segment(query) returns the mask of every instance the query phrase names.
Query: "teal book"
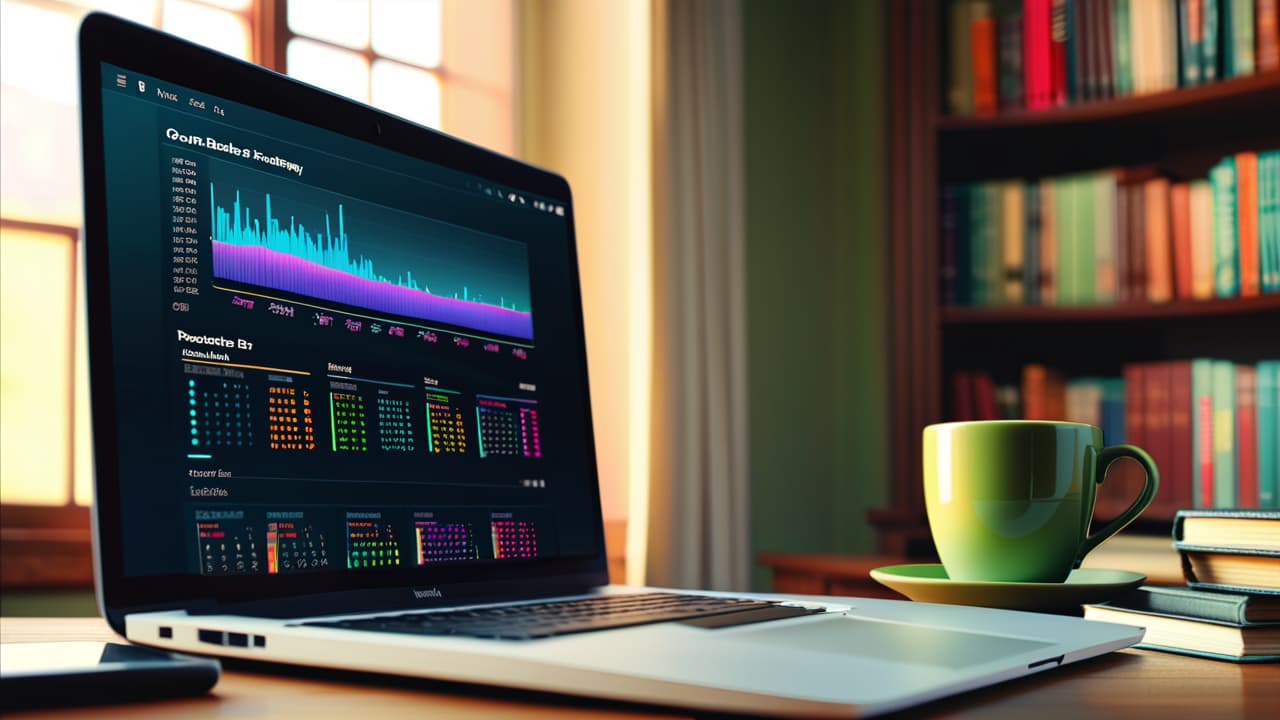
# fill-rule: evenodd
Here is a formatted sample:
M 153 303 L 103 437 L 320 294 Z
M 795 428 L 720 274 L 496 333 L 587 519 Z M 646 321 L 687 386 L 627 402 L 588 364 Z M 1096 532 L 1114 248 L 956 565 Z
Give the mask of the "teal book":
M 1259 491 L 1259 508 L 1280 508 L 1280 414 L 1280 360 L 1260 362 L 1257 367 L 1256 402 Z
M 1225 59 L 1230 59 L 1229 70 L 1223 77 L 1235 77 L 1253 74 L 1255 69 L 1254 40 L 1254 0 L 1221 0 L 1228 7 L 1229 18 L 1227 22 L 1227 40 L 1223 46 Z
M 1075 257 L 1074 268 L 1076 272 L 1075 289 L 1077 304 L 1090 304 L 1095 302 L 1095 282 L 1097 266 L 1095 223 L 1095 173 L 1077 175 L 1073 180 L 1076 203 L 1075 239 L 1074 244 Z
M 1238 247 L 1236 201 L 1236 178 L 1234 157 L 1227 156 L 1210 170 L 1210 180 L 1213 191 L 1213 226 L 1215 262 L 1214 266 L 1215 294 L 1219 297 L 1236 297 L 1239 293 Z
M 1257 595 L 1199 590 L 1183 587 L 1142 586 L 1107 604 L 1141 612 L 1178 616 L 1184 618 L 1239 625 L 1251 625 L 1280 622 L 1280 596 Z
M 985 273 L 987 293 L 987 305 L 996 305 L 1005 304 L 1005 276 L 1003 230 L 1003 209 L 1004 203 L 1003 182 L 991 182 L 986 184 L 987 206 L 985 218 L 988 225 L 986 236 L 988 242 Z
M 1236 468 L 1235 406 L 1236 402 L 1235 380 L 1236 370 L 1231 361 L 1215 360 L 1213 364 L 1212 395 L 1213 419 L 1213 508 L 1232 508 L 1236 506 L 1237 487 Z
M 1204 82 L 1212 82 L 1218 79 L 1221 75 L 1219 67 L 1219 45 L 1220 27 L 1219 0 L 1203 0 L 1202 9 L 1202 29 L 1200 45 L 1201 76 Z
M 1260 256 L 1261 289 L 1265 294 L 1280 291 L 1280 150 L 1258 153 L 1259 252 Z
M 1177 0 L 1179 40 L 1179 85 L 1185 87 L 1198 85 L 1201 81 L 1200 43 L 1193 33 L 1190 24 L 1192 18 L 1190 5 L 1194 2 L 1199 4 L 1201 0 Z
M 1115 0 L 1112 6 L 1113 20 L 1112 24 L 1113 32 L 1113 66 L 1115 95 L 1130 95 L 1133 91 L 1131 38 L 1130 31 L 1130 5 L 1132 0 Z M 1215 0 L 1205 0 L 1207 4 Z
M 1192 448 L 1192 484 L 1193 506 L 1197 508 L 1213 508 L 1213 488 L 1214 478 L 1213 455 L 1213 409 L 1212 400 L 1213 360 L 1205 358 L 1192 359 L 1191 376 L 1191 418 L 1193 443 Z
M 973 306 L 983 306 L 988 303 L 984 276 L 988 243 L 985 234 L 987 226 L 985 219 L 987 204 L 985 183 L 975 183 L 968 186 L 969 212 L 969 272 L 970 276 L 969 289 Z

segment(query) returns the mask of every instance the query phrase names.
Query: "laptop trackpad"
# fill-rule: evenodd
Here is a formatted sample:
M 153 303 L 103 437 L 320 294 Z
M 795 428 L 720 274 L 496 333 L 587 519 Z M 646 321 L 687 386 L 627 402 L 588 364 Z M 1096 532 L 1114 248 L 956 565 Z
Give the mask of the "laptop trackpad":
M 776 627 L 761 627 L 738 635 L 736 640 L 759 642 L 774 647 L 783 647 L 848 656 L 932 665 L 956 669 L 984 663 L 1054 645 L 1047 642 L 843 616 L 803 623 L 784 623 Z

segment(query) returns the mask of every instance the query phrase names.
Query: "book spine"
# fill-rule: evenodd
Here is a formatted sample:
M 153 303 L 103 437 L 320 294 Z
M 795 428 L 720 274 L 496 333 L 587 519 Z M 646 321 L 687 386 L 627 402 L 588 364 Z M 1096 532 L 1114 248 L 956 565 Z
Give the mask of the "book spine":
M 1024 22 L 1023 32 L 1024 42 L 1024 90 L 1027 107 L 1031 109 L 1042 109 L 1051 106 L 1051 0 L 1024 0 L 1023 12 Z
M 967 115 L 973 113 L 973 84 L 971 60 L 972 56 L 970 42 L 971 0 L 951 0 L 948 10 L 949 63 L 948 90 L 947 94 L 949 111 L 957 115 Z
M 1257 414 L 1258 446 L 1259 506 L 1263 508 L 1280 508 L 1280 361 L 1264 361 L 1258 364 L 1255 404 Z
M 1277 271 L 1280 267 L 1280 248 L 1274 236 L 1277 232 L 1272 185 L 1274 181 L 1273 154 L 1269 152 L 1258 153 L 1257 178 L 1259 267 L 1260 279 L 1260 292 L 1267 293 L 1276 291 Z
M 1192 280 L 1190 198 L 1190 186 L 1186 183 L 1173 183 L 1170 188 L 1170 202 L 1174 266 L 1174 284 L 1175 296 L 1180 299 L 1188 299 L 1193 297 Z
M 1084 86 L 1085 70 L 1085 56 L 1083 45 L 1085 33 L 1082 24 L 1084 20 L 1086 0 L 1066 0 L 1066 18 L 1067 30 L 1065 38 L 1065 86 L 1067 103 L 1078 102 L 1087 99 Z
M 1191 418 L 1193 439 L 1192 448 L 1192 462 L 1193 508 L 1213 508 L 1214 460 L 1213 437 L 1213 360 L 1201 358 L 1191 361 Z
M 986 305 L 998 305 L 1004 303 L 1004 281 L 1005 273 L 1003 235 L 1003 207 L 1002 184 L 997 182 L 985 183 L 987 203 L 984 218 L 986 225 L 984 232 L 987 240 L 986 263 L 984 270 L 984 283 L 986 290 Z
M 945 305 L 953 306 L 957 304 L 956 283 L 957 268 L 956 245 L 956 225 L 957 221 L 956 200 L 956 185 L 947 184 L 942 187 L 940 201 L 941 206 L 939 219 L 941 252 L 940 289 L 942 301 Z
M 1255 403 L 1256 381 L 1256 368 L 1251 365 L 1238 365 L 1236 369 L 1236 405 L 1235 412 L 1236 428 L 1237 472 L 1238 484 L 1236 506 L 1242 508 L 1259 508 L 1258 447 L 1256 407 Z
M 1143 182 L 1134 182 L 1130 189 L 1130 217 L 1131 223 L 1130 236 L 1131 280 L 1135 299 L 1144 301 L 1148 299 L 1147 234 L 1146 230 L 1145 189 Z
M 987 210 L 986 185 L 982 183 L 975 183 L 970 186 L 970 206 L 969 260 L 971 305 L 980 306 L 988 304 L 988 299 L 985 278 L 985 268 L 987 261 L 987 249 L 989 244 L 986 235 L 987 227 L 986 216 Z
M 1053 305 L 1058 303 L 1057 285 L 1058 281 L 1056 264 L 1057 254 L 1057 210 L 1055 204 L 1056 184 L 1052 179 L 1046 178 L 1039 183 L 1040 195 L 1041 223 L 1040 221 L 1041 245 L 1039 254 L 1040 264 L 1040 298 L 1042 304 Z
M 1113 9 L 1113 50 L 1115 77 L 1115 94 L 1120 95 L 1127 95 L 1133 92 L 1131 55 L 1130 10 L 1131 0 L 1114 0 Z
M 973 15 L 970 24 L 970 45 L 973 80 L 973 108 L 974 114 L 987 116 L 994 115 L 999 107 L 997 92 L 997 44 L 996 21 L 992 15 L 990 3 L 985 0 L 977 0 L 972 7 Z
M 1118 299 L 1117 262 L 1116 205 L 1116 181 L 1114 172 L 1097 172 L 1092 176 L 1093 210 L 1093 229 L 1092 234 L 1094 254 L 1093 287 L 1093 301 L 1101 303 L 1115 303 Z
M 1081 305 L 1096 302 L 1095 290 L 1096 280 L 1095 276 L 1098 251 L 1096 247 L 1099 239 L 1095 234 L 1096 224 L 1095 196 L 1093 176 L 1086 174 L 1075 177 L 1072 182 L 1076 208 L 1073 230 L 1075 234 L 1073 267 L 1075 272 L 1075 286 L 1076 302 Z
M 1231 37 L 1230 54 L 1232 58 L 1232 77 L 1248 75 L 1254 73 L 1254 13 L 1253 0 L 1230 0 L 1231 8 Z
M 1176 361 L 1169 364 L 1169 411 L 1172 496 L 1177 508 L 1191 507 L 1194 502 L 1194 487 L 1192 481 L 1192 450 L 1195 440 L 1192 429 L 1192 361 Z
M 1125 434 L 1124 411 L 1125 394 L 1123 378 L 1109 378 L 1102 381 L 1102 427 L 1104 435 L 1104 444 L 1109 445 L 1124 444 L 1128 442 Z
M 1193 86 L 1199 84 L 1200 76 L 1199 41 L 1200 26 L 1197 22 L 1201 7 L 1200 0 L 1178 0 L 1179 40 L 1180 59 L 1179 68 L 1179 82 L 1181 86 Z
M 1023 301 L 1024 288 L 1023 263 L 1024 238 L 1023 234 L 1025 213 L 1023 185 L 1021 181 L 1005 181 L 1001 186 L 1002 198 L 1002 218 L 1003 270 L 1002 274 L 1004 298 L 1008 304 L 1017 305 Z
M 1234 158 L 1228 156 L 1210 170 L 1210 180 L 1213 186 L 1214 212 L 1215 282 L 1215 292 L 1218 297 L 1233 297 L 1239 294 L 1238 260 L 1237 255 L 1235 170 Z
M 1057 302 L 1061 305 L 1075 304 L 1078 300 L 1076 289 L 1075 247 L 1076 243 L 1075 224 L 1077 216 L 1072 178 L 1067 176 L 1053 178 L 1055 219 L 1056 223 L 1055 236 L 1057 245 L 1056 266 L 1056 278 Z
M 1257 71 L 1264 72 L 1280 69 L 1280 6 L 1280 0 L 1257 0 L 1255 21 L 1256 41 L 1255 58 Z
M 1175 3 L 1166 1 L 1161 7 L 1161 15 L 1163 26 L 1161 37 L 1161 62 L 1163 70 L 1162 77 L 1162 89 L 1174 89 L 1179 87 L 1179 56 L 1177 7 Z
M 999 32 L 1000 44 L 999 51 L 999 102 L 1001 110 L 1016 110 L 1023 108 L 1023 16 L 1020 5 L 1006 5 L 1006 11 L 999 17 Z
M 1214 451 L 1214 489 L 1213 508 L 1235 508 L 1237 495 L 1235 417 L 1235 368 L 1230 361 L 1215 361 L 1213 368 L 1213 429 Z
M 1025 211 L 1024 252 L 1023 256 L 1024 264 L 1023 280 L 1025 305 L 1036 305 L 1040 303 L 1040 246 L 1041 242 L 1040 233 L 1040 188 L 1038 183 L 1029 181 L 1024 188 Z
M 1267 246 L 1269 250 L 1270 265 L 1268 292 L 1280 292 L 1280 149 L 1264 153 L 1267 163 L 1267 188 L 1265 193 L 1267 220 L 1261 225 L 1267 229 Z
M 1257 155 L 1252 152 L 1244 152 L 1235 155 L 1236 175 L 1236 222 L 1240 286 L 1239 293 L 1242 297 L 1257 296 L 1259 292 L 1259 272 L 1257 170 Z
M 1201 76 L 1205 82 L 1211 82 L 1222 76 L 1219 64 L 1219 45 L 1221 38 L 1219 5 L 1222 0 L 1203 0 L 1202 13 L 1202 26 L 1200 54 L 1201 62 Z
M 1211 299 L 1214 294 L 1213 200 L 1212 187 L 1208 181 L 1198 180 L 1190 183 L 1189 213 L 1192 297 L 1196 299 Z
M 1098 15 L 1099 41 L 1098 45 L 1099 61 L 1099 90 L 1101 98 L 1106 99 L 1113 97 L 1116 93 L 1115 86 L 1114 25 L 1114 13 L 1113 6 L 1116 0 L 1098 0 Z
M 1047 368 L 1039 364 L 1028 364 L 1022 368 L 1022 390 L 1024 419 L 1033 420 L 1041 420 L 1048 419 L 1045 404 L 1047 376 Z
M 1250 599 L 1246 596 L 1209 593 L 1199 593 L 1180 588 L 1144 587 L 1139 590 L 1142 606 L 1138 610 L 1240 625 L 1247 624 L 1246 613 Z M 1123 605 L 1119 609 L 1126 609 Z
M 1055 106 L 1065 105 L 1067 100 L 1067 68 L 1066 45 L 1070 30 L 1068 19 L 1068 0 L 1052 0 L 1051 9 L 1050 68 L 1050 105 Z
M 972 206 L 973 186 L 964 184 L 954 186 L 955 196 L 955 266 L 956 272 L 954 280 L 955 288 L 955 301 L 957 305 L 974 305 L 971 244 L 972 240 Z
M 1175 498 L 1176 487 L 1173 478 L 1174 472 L 1172 459 L 1169 392 L 1170 384 L 1168 363 L 1148 363 L 1143 368 L 1145 418 L 1143 431 L 1146 443 L 1144 447 L 1154 460 L 1161 473 L 1169 481 L 1160 483 L 1153 505 L 1164 510 L 1176 509 Z
M 1120 172 L 1113 172 L 1115 195 L 1114 203 L 1116 212 L 1114 233 L 1116 248 L 1115 254 L 1116 266 L 1115 272 L 1117 288 L 1117 297 L 1120 302 L 1128 302 L 1134 300 L 1131 284 L 1130 240 L 1129 235 L 1130 221 L 1129 216 L 1130 210 L 1128 186 L 1120 182 Z
M 1145 375 L 1145 365 L 1131 362 L 1123 367 L 1123 377 L 1125 392 L 1125 435 L 1128 444 L 1147 449 L 1150 443 L 1146 429 L 1147 414 L 1145 392 L 1146 388 Z M 1125 463 L 1111 471 L 1116 475 L 1116 481 L 1111 497 L 1119 499 L 1130 499 L 1136 496 L 1143 483 L 1142 471 L 1130 463 Z
M 1173 299 L 1172 260 L 1171 241 L 1169 225 L 1169 181 L 1164 178 L 1155 178 L 1146 182 L 1144 200 L 1147 259 L 1147 297 L 1153 303 L 1167 302 Z

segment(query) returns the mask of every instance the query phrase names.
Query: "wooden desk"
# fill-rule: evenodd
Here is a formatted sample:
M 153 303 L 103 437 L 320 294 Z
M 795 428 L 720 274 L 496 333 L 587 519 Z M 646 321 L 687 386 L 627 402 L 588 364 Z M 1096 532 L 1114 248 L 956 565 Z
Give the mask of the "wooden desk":
M 1263 718 L 1280 716 L 1280 665 L 1238 665 L 1146 651 L 1127 650 L 1046 673 L 936 702 L 892 717 L 911 718 L 1071 718 L 1105 719 L 1178 718 Z M 95 708 L 93 715 L 109 718 L 164 718 L 179 717 L 236 718 L 357 718 L 412 717 L 421 719 L 535 717 L 558 718 L 606 718 L 685 717 L 679 713 L 567 698 L 377 676 L 284 670 L 251 672 L 239 667 L 227 670 L 208 697 Z M 64 640 L 119 640 L 101 620 L 94 618 L 55 619 L 0 618 L 0 641 L 13 642 Z M 82 717 L 87 712 L 82 707 L 55 711 L 14 714 L 10 718 Z

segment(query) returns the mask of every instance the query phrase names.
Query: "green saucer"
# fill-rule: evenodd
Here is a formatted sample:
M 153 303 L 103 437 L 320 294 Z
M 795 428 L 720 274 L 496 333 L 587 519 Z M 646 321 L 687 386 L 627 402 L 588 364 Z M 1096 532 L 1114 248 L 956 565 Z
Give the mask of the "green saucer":
M 907 564 L 882 567 L 871 570 L 870 574 L 873 579 L 915 601 L 1035 611 L 1059 611 L 1077 609 L 1083 604 L 1103 602 L 1140 585 L 1147 579 L 1145 575 L 1129 571 L 1105 569 L 1076 569 L 1061 583 L 979 582 L 966 582 L 950 580 L 941 564 Z

